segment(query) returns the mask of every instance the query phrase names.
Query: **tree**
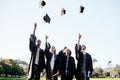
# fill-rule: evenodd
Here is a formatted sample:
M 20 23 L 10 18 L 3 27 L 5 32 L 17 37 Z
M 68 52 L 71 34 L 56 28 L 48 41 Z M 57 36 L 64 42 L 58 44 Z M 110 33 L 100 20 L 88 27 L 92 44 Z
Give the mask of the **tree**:
M 105 72 L 107 71 L 103 72 L 103 75 L 106 79 L 106 77 L 110 77 L 110 72 Z
M 1 64 L 0 66 L 0 74 L 3 74 L 4 72 L 3 66 Z
M 9 59 L 4 59 L 1 61 L 1 65 L 3 66 L 5 76 L 6 76 L 7 78 L 8 74 L 10 74 L 10 69 L 11 71 L 12 64 L 11 64 Z
M 109 67 L 113 66 L 111 65 L 112 61 L 108 61 L 107 66 Z
M 97 77 L 103 77 L 103 73 L 102 75 L 103 72 L 103 69 L 101 68 L 94 68 L 94 71 L 92 76 Z
M 15 78 L 18 74 L 18 76 L 25 75 L 25 71 L 24 73 L 23 67 L 19 66 L 14 60 L 10 59 L 3 59 L 1 62 L 2 67 L 1 65 L 0 69 L 4 68 L 2 69 L 4 69 L 4 73 L 2 74 L 5 74 L 5 77 L 8 77 L 8 74 L 12 76 L 10 77 L 14 77 L 15 75 Z
M 120 77 L 120 65 L 116 65 L 116 67 L 114 67 L 115 76 L 118 77 Z

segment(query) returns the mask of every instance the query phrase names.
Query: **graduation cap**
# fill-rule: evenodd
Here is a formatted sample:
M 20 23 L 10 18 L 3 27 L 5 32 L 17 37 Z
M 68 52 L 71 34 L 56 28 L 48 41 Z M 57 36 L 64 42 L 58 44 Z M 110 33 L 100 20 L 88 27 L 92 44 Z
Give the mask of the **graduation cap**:
M 43 18 L 43 19 L 46 23 L 50 23 L 51 19 L 48 15 L 47 12 L 46 14 Z
M 80 13 L 84 13 L 83 12 L 85 8 L 86 7 L 80 6 Z
M 61 16 L 66 14 L 66 11 L 63 7 L 61 10 Z
M 42 0 L 39 0 L 39 7 L 42 7 L 46 5 L 46 2 Z

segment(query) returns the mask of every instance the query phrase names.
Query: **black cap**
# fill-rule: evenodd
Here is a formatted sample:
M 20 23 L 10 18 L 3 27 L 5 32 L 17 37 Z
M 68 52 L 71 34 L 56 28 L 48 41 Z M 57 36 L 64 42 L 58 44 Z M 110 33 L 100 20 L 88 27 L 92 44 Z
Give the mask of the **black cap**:
M 42 6 L 45 6 L 46 4 L 45 0 L 44 2 L 43 0 L 41 3 Z
M 83 12 L 85 8 L 86 7 L 80 6 L 80 13 L 84 13 Z
M 43 18 L 43 19 L 46 23 L 50 23 L 51 20 L 47 13 L 46 14 Z
M 66 14 L 66 11 L 63 7 L 61 10 L 61 16 Z
M 46 5 L 46 2 L 42 0 L 40 0 L 39 3 L 39 7 L 42 7 Z

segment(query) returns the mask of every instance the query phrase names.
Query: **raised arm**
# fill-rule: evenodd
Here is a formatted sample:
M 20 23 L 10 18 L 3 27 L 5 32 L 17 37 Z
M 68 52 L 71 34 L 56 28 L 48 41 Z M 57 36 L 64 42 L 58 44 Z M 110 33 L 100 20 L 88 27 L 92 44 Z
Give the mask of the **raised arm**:
M 45 38 L 45 52 L 48 52 L 51 46 L 50 45 L 48 41 L 48 35 L 46 35 Z
M 77 46 L 79 50 L 80 44 L 80 40 L 82 35 L 79 33 L 78 36 L 78 41 Z
M 75 46 L 75 50 L 76 58 L 77 60 L 79 58 L 79 54 L 81 50 L 80 45 L 81 34 L 79 32 L 78 37 L 78 42 Z
M 34 26 L 33 34 L 35 37 L 36 26 L 37 28 L 37 23 L 35 23 Z
M 45 35 L 45 41 L 47 44 L 48 40 L 48 35 Z
M 37 23 L 35 23 L 34 26 L 33 34 L 30 35 L 29 46 L 30 51 L 33 52 L 36 45 L 35 43 L 36 41 L 35 30 L 36 32 Z

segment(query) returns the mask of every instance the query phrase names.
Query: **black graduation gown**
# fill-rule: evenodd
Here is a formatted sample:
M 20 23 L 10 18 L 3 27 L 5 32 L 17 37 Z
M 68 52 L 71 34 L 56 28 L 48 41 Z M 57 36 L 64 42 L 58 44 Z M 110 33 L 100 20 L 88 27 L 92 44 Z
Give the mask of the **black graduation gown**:
M 71 55 L 69 58 L 67 72 L 67 76 L 66 73 L 66 63 L 67 57 L 65 55 L 64 58 L 61 59 L 63 59 L 61 65 L 60 69 L 61 68 L 60 70 L 61 80 L 72 80 L 75 74 L 75 70 L 76 70 L 75 66 L 75 62 L 73 57 Z
M 51 79 L 53 75 L 51 73 L 51 68 L 50 64 L 53 54 L 49 52 L 50 47 L 51 47 L 49 43 L 45 43 L 45 50 L 46 60 L 47 58 L 46 63 L 46 77 L 47 79 Z M 57 54 L 54 55 L 55 62 L 54 63 L 53 74 L 56 74 L 58 69 L 58 66 L 57 62 L 58 64 L 57 59 Z M 57 75 L 56 77 L 55 75 L 54 80 L 58 80 Z
M 77 61 L 77 67 L 76 74 L 76 78 L 77 80 L 81 80 L 82 75 L 82 71 L 83 61 L 83 53 L 82 53 L 80 48 L 79 50 L 76 44 L 75 48 L 75 52 Z M 87 76 L 89 74 L 87 72 L 90 71 L 91 72 L 90 75 L 91 74 L 93 70 L 92 59 L 90 54 L 88 53 L 84 54 L 86 55 L 86 60 L 85 65 L 87 67 L 85 67 Z M 87 77 L 87 80 L 89 80 L 89 77 Z M 77 57 L 77 53 L 79 56 L 80 57 Z
M 59 52 L 57 56 L 57 60 L 58 66 L 59 71 L 61 71 L 61 67 L 60 69 L 62 63 L 64 59 L 63 59 L 65 56 L 63 50 L 59 51 Z
M 31 52 L 31 56 L 29 65 L 28 69 L 28 73 L 29 77 L 28 79 L 29 79 L 33 78 L 34 74 L 34 69 L 35 71 L 34 66 L 36 65 L 35 62 L 37 49 L 37 45 L 35 44 L 36 38 L 37 37 L 31 34 L 29 42 L 29 48 Z M 45 55 L 44 51 L 40 48 L 39 53 L 39 62 L 37 66 L 38 66 L 38 70 L 40 74 L 41 73 L 43 69 L 44 67 L 45 69 L 45 56 L 43 55 Z

